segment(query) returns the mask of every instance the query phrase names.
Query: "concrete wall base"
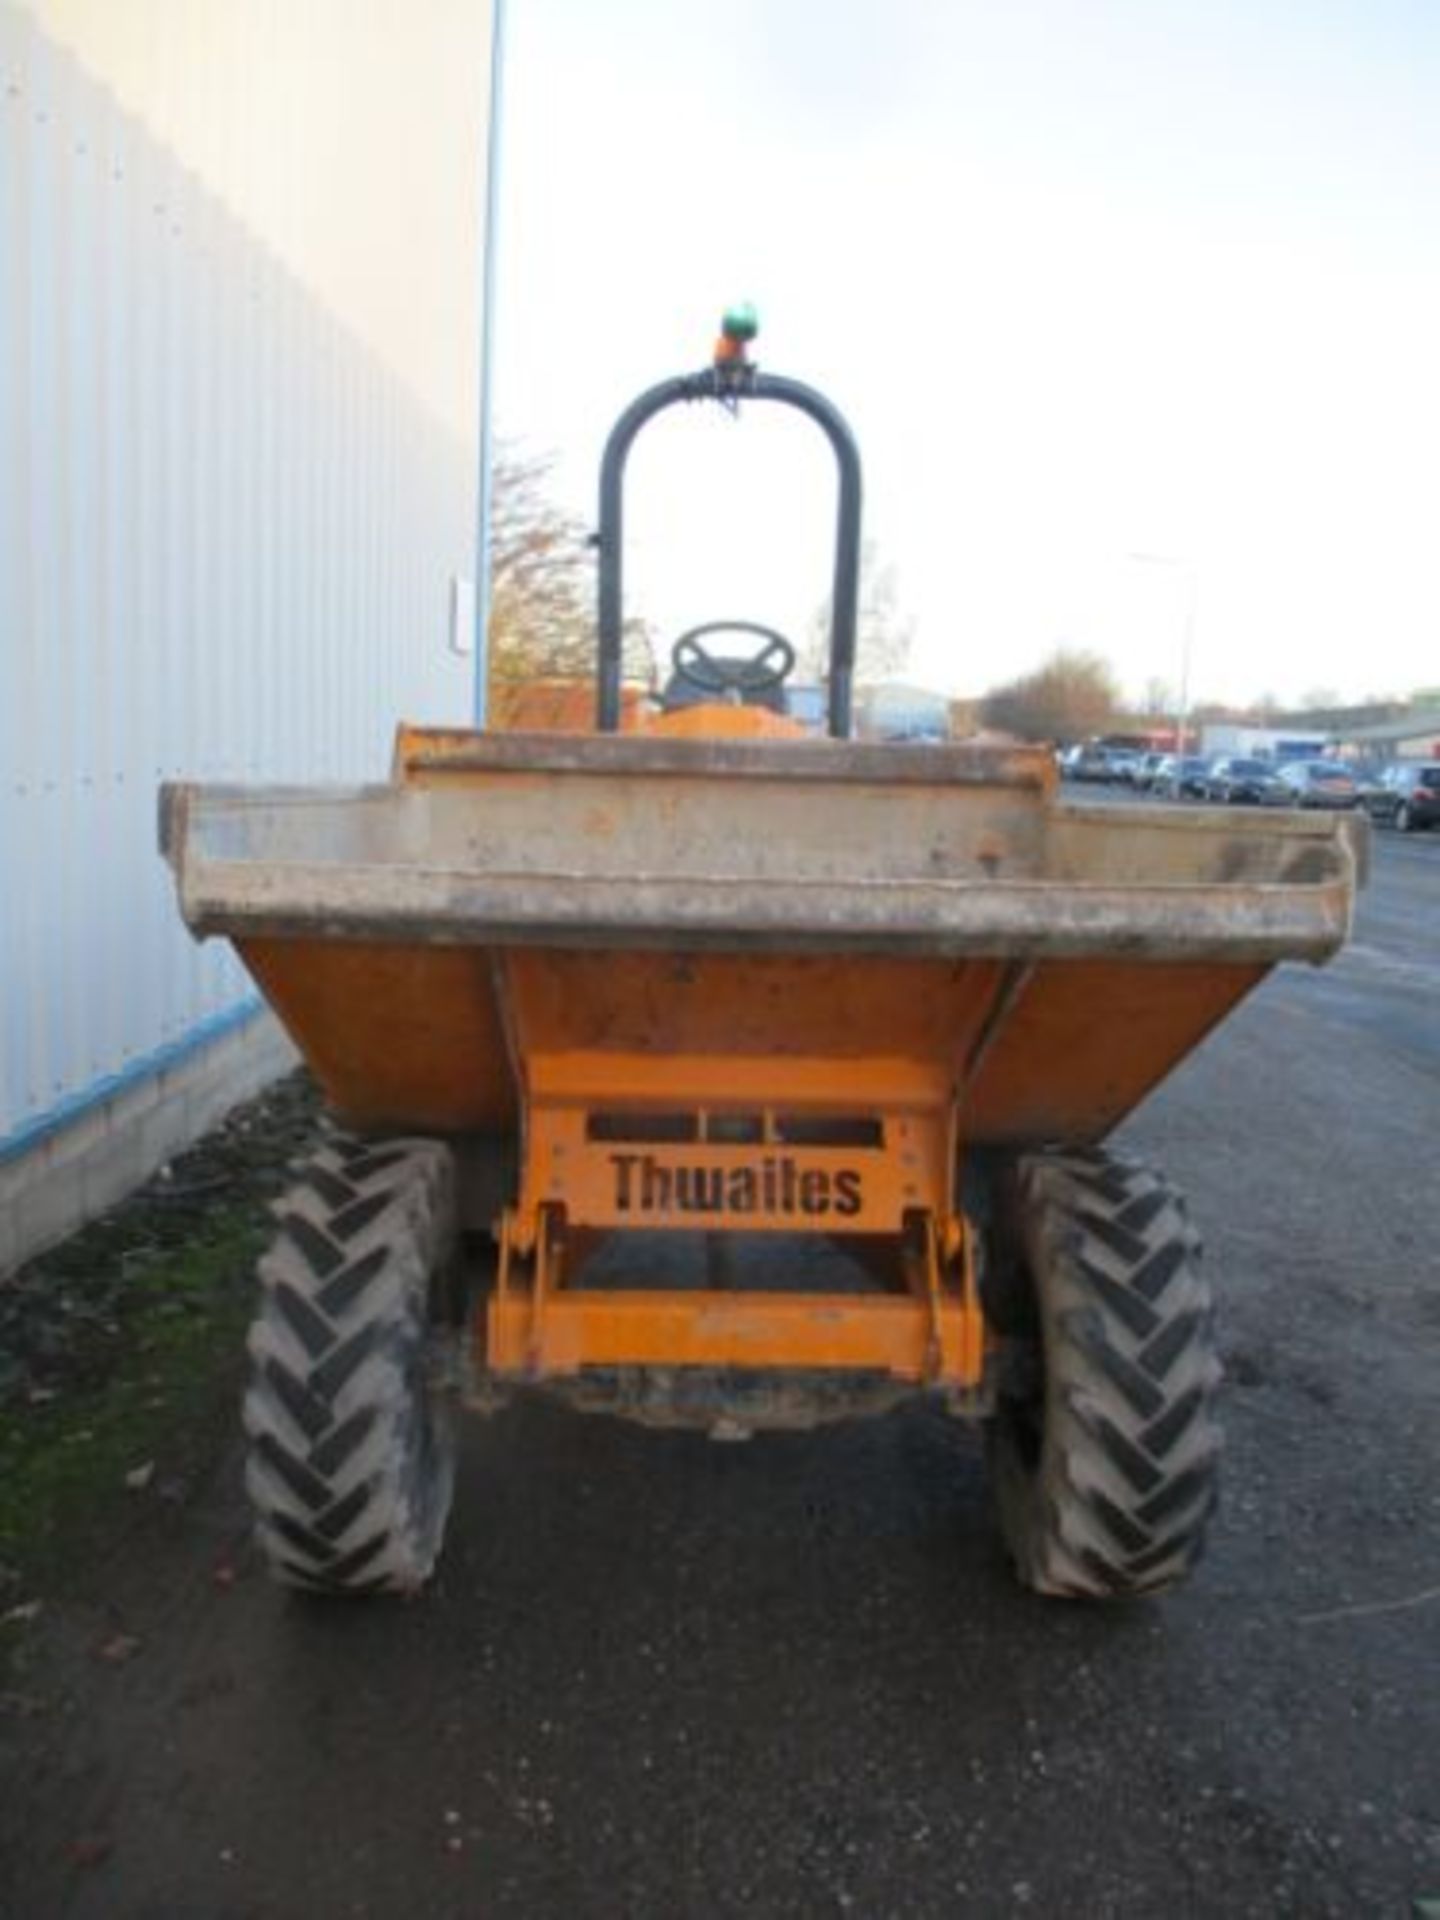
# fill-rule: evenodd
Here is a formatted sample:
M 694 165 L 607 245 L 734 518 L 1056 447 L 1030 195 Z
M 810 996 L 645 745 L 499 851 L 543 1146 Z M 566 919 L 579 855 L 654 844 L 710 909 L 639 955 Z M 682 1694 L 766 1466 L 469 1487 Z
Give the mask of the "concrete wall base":
M 13 1160 L 0 1163 L 0 1277 L 109 1209 L 241 1102 L 251 1097 L 297 1064 L 297 1052 L 271 1013 L 261 1012 L 205 1049 L 96 1105 Z

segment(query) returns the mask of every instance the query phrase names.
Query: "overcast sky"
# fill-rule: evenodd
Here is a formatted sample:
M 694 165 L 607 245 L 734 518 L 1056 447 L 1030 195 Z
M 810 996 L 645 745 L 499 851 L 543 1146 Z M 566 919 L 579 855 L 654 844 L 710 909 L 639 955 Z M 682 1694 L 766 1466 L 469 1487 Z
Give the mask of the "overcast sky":
M 1201 698 L 1403 691 L 1440 680 L 1440 7 L 1431 0 L 839 0 L 510 0 L 496 381 L 500 428 L 561 455 L 557 485 L 589 514 L 602 439 L 615 412 L 651 380 L 704 363 L 721 306 L 747 296 L 761 308 L 760 362 L 824 387 L 852 420 L 866 461 L 867 520 L 917 626 L 911 677 L 970 693 L 1036 664 L 1061 641 L 1107 653 L 1128 689 L 1177 677 L 1189 572 L 1198 598 L 1192 693 Z M 834 491 L 825 446 L 808 422 L 753 409 L 739 421 L 690 413 L 650 428 L 632 461 L 633 601 L 665 634 L 727 612 L 801 630 L 825 586 Z

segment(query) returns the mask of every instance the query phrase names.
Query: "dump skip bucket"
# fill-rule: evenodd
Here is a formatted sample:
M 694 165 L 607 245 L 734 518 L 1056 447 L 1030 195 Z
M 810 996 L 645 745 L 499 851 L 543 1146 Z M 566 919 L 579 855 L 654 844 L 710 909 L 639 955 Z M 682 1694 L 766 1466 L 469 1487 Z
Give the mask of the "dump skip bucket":
M 453 1129 L 504 1125 L 514 1103 L 513 1069 L 496 998 L 496 955 L 512 949 L 551 950 L 566 993 L 613 1023 L 617 956 L 630 952 L 651 1048 L 696 1041 L 734 1053 L 736 1007 L 751 1008 L 750 1045 L 789 1053 L 803 1028 L 807 1046 L 843 1059 L 863 1019 L 865 1052 L 929 1048 L 932 1065 L 967 1083 L 971 1138 L 1092 1138 L 1113 1124 L 1278 960 L 1327 958 L 1347 935 L 1364 825 L 1326 817 L 1056 803 L 1050 756 L 1028 748 L 906 747 L 845 742 L 462 735 L 406 731 L 392 785 L 351 789 L 167 788 L 162 836 L 191 930 L 232 937 L 343 1114 L 364 1123 Z

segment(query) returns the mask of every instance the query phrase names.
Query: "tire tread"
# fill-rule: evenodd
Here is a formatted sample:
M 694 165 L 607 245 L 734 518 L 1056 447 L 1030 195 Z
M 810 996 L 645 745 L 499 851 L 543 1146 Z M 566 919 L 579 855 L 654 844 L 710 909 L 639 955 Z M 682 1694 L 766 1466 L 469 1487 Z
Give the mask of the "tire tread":
M 424 1139 L 364 1144 L 332 1137 L 317 1153 L 275 1211 L 279 1231 L 259 1266 L 261 1302 L 250 1336 L 252 1368 L 243 1411 L 251 1445 L 246 1477 L 262 1551 L 280 1582 L 315 1592 L 415 1591 L 432 1572 L 448 1511 L 453 1467 L 448 1415 L 428 1380 L 430 1278 L 453 1251 L 456 1233 L 453 1166 L 448 1148 Z
M 1221 1435 L 1213 1413 L 1219 1378 L 1210 1292 L 1199 1262 L 1199 1242 L 1180 1196 L 1154 1171 L 1099 1149 L 1025 1154 L 1014 1165 L 1014 1239 L 1023 1249 L 1036 1301 L 1044 1384 L 1030 1409 L 1030 1433 L 1039 1414 L 1038 1443 L 1022 1444 L 1019 1411 L 1006 1403 L 992 1425 L 991 1446 L 1002 1529 L 1021 1582 L 1042 1593 L 1066 1597 L 1127 1598 L 1164 1591 L 1186 1577 L 1202 1553 L 1205 1526 L 1215 1505 Z

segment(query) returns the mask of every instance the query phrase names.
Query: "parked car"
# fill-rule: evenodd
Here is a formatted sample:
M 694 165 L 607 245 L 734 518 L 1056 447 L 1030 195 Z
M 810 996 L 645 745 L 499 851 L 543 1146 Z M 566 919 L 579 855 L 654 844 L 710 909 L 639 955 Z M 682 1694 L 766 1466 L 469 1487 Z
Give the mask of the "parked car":
M 1143 754 L 1133 775 L 1133 784 L 1143 790 L 1151 790 L 1160 767 L 1172 757 L 1161 752 L 1150 751 Z
M 1280 768 L 1279 777 L 1286 787 L 1291 803 L 1306 808 L 1353 808 L 1358 804 L 1359 794 L 1356 781 L 1351 771 L 1338 762 L 1322 759 L 1292 762 Z
M 1068 764 L 1064 769 L 1066 776 L 1077 781 L 1107 782 L 1114 778 L 1112 757 L 1115 750 L 1090 742 L 1069 750 Z
M 1413 831 L 1440 823 L 1440 762 L 1413 763 L 1393 765 L 1385 770 L 1374 785 L 1361 796 L 1365 807 L 1375 821 L 1390 825 L 1401 831 Z
M 1117 784 L 1131 786 L 1136 784 L 1139 771 L 1144 756 L 1142 750 L 1121 747 L 1109 749 L 1111 780 Z
M 1266 761 L 1250 758 L 1223 758 L 1216 761 L 1206 780 L 1206 797 L 1212 801 L 1228 804 L 1288 805 L 1291 797 L 1288 787 L 1279 779 L 1276 769 Z
M 1206 789 L 1211 763 L 1207 756 L 1170 756 L 1153 782 L 1153 790 L 1168 797 L 1206 799 Z
M 1387 769 L 1373 765 L 1352 765 L 1350 769 L 1356 781 L 1358 803 L 1368 811 L 1373 802 L 1379 801 L 1383 793 L 1383 776 Z

